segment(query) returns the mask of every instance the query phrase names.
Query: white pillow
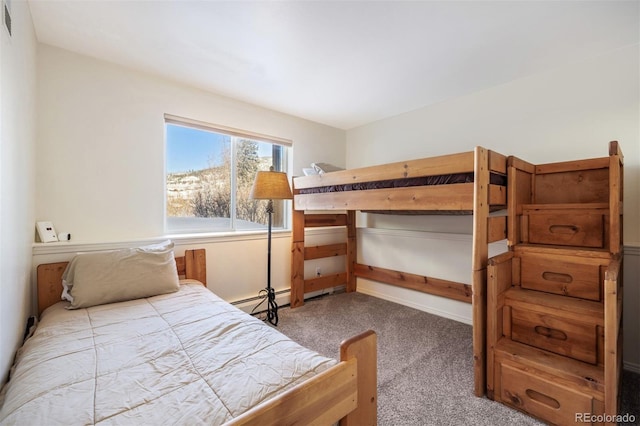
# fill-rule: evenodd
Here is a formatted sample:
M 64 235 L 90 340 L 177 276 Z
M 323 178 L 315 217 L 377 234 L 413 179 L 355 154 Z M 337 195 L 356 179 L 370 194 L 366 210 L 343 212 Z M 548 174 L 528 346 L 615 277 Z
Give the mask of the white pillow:
M 141 247 L 109 251 L 77 254 L 68 265 L 63 275 L 63 298 L 68 297 L 71 303 L 70 309 L 83 308 L 103 304 L 148 297 L 177 291 L 179 287 L 179 280 L 171 240 L 162 243 Z
M 312 163 L 311 166 L 316 170 L 318 174 L 322 174 L 331 172 L 336 171 L 344 170 L 343 168 L 327 163 Z

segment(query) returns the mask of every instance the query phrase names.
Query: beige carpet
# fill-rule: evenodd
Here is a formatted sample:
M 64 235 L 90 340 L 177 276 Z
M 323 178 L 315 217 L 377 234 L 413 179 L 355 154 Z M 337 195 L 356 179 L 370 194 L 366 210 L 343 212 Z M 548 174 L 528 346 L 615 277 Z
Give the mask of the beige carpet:
M 369 329 L 376 331 L 378 338 L 378 421 L 380 426 L 422 425 L 536 425 L 543 424 L 519 412 L 485 398 L 475 397 L 473 393 L 472 338 L 471 326 L 360 293 L 339 293 L 310 300 L 300 309 L 280 308 L 278 330 L 294 340 L 327 356 L 339 358 L 339 344 L 343 339 Z M 638 375 L 632 375 L 631 385 L 623 394 L 623 408 L 640 418 L 640 395 L 638 391 Z

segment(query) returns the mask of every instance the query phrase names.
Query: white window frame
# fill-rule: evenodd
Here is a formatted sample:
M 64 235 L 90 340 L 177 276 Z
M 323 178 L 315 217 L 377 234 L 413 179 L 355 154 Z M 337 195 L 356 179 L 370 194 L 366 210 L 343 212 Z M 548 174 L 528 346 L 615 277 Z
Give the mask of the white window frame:
M 237 178 L 235 159 L 237 148 L 236 139 L 246 139 L 278 145 L 283 147 L 282 158 L 284 172 L 288 172 L 290 151 L 293 145 L 291 140 L 233 128 L 168 114 L 164 114 L 164 121 L 165 136 L 164 141 L 165 156 L 164 169 L 164 226 L 166 234 L 177 235 L 213 233 L 232 233 L 249 231 L 243 228 L 238 229 L 236 224 L 237 220 L 236 192 Z M 227 135 L 232 138 L 231 151 L 231 162 L 233 166 L 231 176 L 231 185 L 233 189 L 231 192 L 230 227 L 218 227 L 208 226 L 201 228 L 189 228 L 169 227 L 167 204 L 168 200 L 167 193 L 167 141 L 166 128 L 167 124 L 186 127 L 195 129 Z M 290 201 L 283 200 L 282 227 L 275 228 L 279 230 L 290 230 Z M 266 224 L 264 229 L 266 233 Z

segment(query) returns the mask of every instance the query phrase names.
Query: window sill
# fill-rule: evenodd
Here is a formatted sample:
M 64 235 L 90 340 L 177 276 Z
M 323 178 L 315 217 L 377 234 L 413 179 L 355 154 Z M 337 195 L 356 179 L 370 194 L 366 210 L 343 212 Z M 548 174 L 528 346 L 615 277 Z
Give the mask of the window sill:
M 210 244 L 256 240 L 263 240 L 267 238 L 267 230 L 260 230 L 258 231 L 245 231 L 210 233 L 178 234 L 170 234 L 153 238 L 137 239 L 103 242 L 90 242 L 86 241 L 82 242 L 71 241 L 65 242 L 38 243 L 33 243 L 32 250 L 32 255 L 42 255 L 110 250 L 139 246 L 157 243 L 170 238 L 177 246 L 188 246 L 192 247 L 201 244 Z M 291 238 L 291 230 L 287 229 L 283 230 L 272 230 L 272 239 Z M 308 234 L 316 234 L 333 233 L 337 231 L 331 229 L 319 228 L 305 231 Z

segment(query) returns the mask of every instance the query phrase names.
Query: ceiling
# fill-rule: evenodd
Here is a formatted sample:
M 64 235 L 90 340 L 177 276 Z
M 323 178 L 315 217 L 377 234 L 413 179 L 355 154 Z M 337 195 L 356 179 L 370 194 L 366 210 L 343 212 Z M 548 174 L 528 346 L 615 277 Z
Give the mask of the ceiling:
M 639 42 L 639 0 L 627 1 L 220 1 L 166 0 L 162 1 L 64 0 L 28 0 L 37 37 L 40 42 L 158 75 L 219 94 L 342 129 L 350 129 L 364 124 L 590 58 Z

